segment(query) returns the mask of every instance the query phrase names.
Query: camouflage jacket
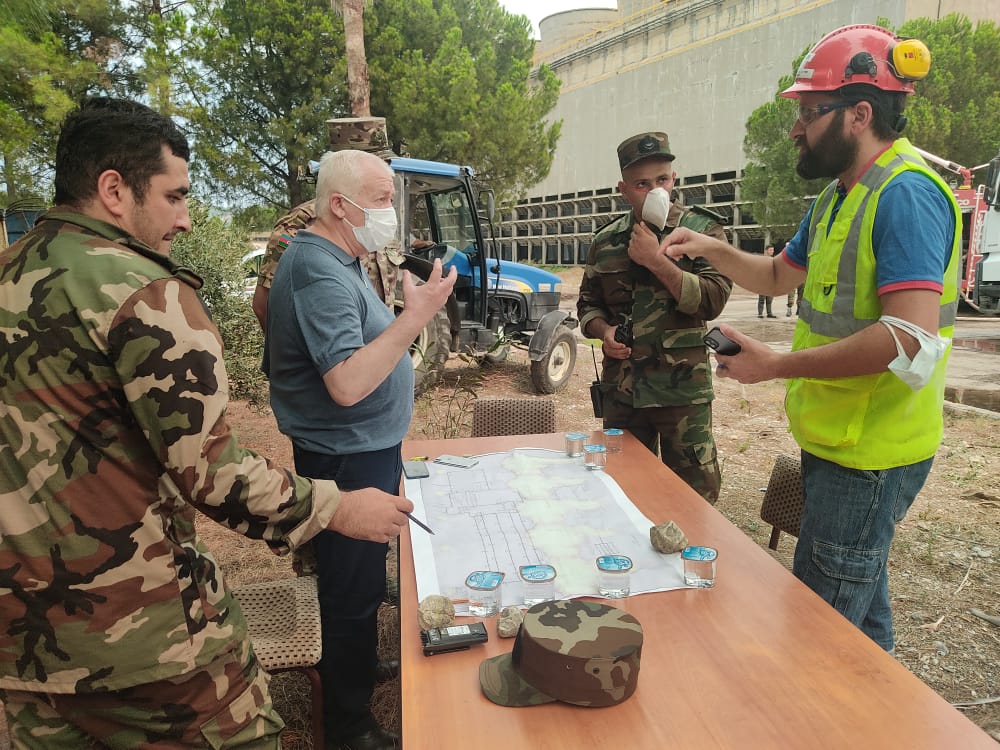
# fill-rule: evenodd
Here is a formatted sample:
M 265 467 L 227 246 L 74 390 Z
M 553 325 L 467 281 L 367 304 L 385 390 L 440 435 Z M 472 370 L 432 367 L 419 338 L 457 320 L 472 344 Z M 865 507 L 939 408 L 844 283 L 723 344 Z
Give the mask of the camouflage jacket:
M 108 691 L 173 677 L 205 665 L 246 638 L 246 623 L 212 556 L 195 532 L 195 509 L 249 537 L 262 539 L 279 553 L 306 540 L 328 525 L 340 499 L 335 483 L 301 479 L 240 446 L 225 420 L 228 386 L 219 334 L 196 293 L 201 280 L 110 224 L 59 208 L 48 212 L 32 231 L 0 255 L 0 688 L 58 693 Z
M 602 318 L 612 324 L 619 324 L 625 316 L 630 316 L 633 324 L 632 356 L 628 361 L 604 357 L 602 377 L 606 389 L 615 388 L 619 399 L 630 400 L 634 408 L 709 403 L 714 397 L 707 349 L 702 341 L 706 331 L 705 321 L 717 317 L 725 306 L 732 289 L 732 282 L 703 260 L 684 259 L 677 261 L 684 273 L 681 299 L 675 299 L 651 271 L 631 261 L 628 252 L 634 214 L 630 212 L 597 231 L 589 251 L 577 305 L 582 331 L 594 318 Z M 727 241 L 721 226 L 707 210 L 698 208 L 689 209 L 675 204 L 671 208 L 664 231 L 657 234 L 661 239 L 679 225 Z
M 297 206 L 278 220 L 269 238 L 259 271 L 257 285 L 269 289 L 273 281 L 274 273 L 281 256 L 297 232 L 313 223 L 316 219 L 315 202 L 311 200 Z M 365 255 L 360 258 L 361 263 L 371 280 L 376 292 L 390 308 L 394 307 L 399 269 L 405 259 L 397 241 L 394 240 L 381 251 Z

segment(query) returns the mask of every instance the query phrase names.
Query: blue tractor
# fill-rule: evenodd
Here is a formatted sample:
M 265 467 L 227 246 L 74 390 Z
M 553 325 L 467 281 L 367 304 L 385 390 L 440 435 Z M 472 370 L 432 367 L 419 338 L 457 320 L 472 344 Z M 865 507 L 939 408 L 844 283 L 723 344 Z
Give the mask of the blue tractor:
M 577 340 L 574 331 L 579 322 L 567 312 L 559 309 L 562 282 L 556 275 L 534 266 L 499 259 L 492 222 L 496 202 L 491 191 L 477 189 L 471 167 L 407 158 L 392 158 L 389 163 L 395 174 L 402 247 L 406 248 L 403 268 L 426 280 L 435 258 L 440 258 L 446 268 L 455 268 L 459 277 L 452 296 L 411 347 L 419 393 L 434 383 L 451 352 L 469 353 L 487 363 L 501 363 L 508 355 L 511 345 L 528 348 L 533 386 L 541 393 L 554 393 L 567 386 L 576 361 Z

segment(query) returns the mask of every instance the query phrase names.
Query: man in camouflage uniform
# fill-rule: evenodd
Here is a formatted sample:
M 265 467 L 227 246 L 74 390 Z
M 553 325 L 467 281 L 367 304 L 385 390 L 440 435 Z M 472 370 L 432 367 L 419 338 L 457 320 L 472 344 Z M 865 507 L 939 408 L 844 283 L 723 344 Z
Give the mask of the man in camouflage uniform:
M 172 121 L 133 101 L 101 98 L 90 100 L 65 120 L 56 151 L 56 205 L 25 237 L 0 254 L 0 531 L 0 690 L 15 748 L 84 748 L 99 742 L 105 747 L 277 748 L 283 723 L 271 704 L 266 680 L 248 640 L 246 622 L 210 552 L 195 533 L 195 509 L 282 554 L 326 528 L 380 543 L 398 534 L 412 503 L 376 489 L 340 493 L 335 483 L 299 477 L 240 447 L 225 421 L 228 387 L 220 337 L 196 292 L 202 280 L 167 257 L 173 236 L 190 228 L 187 205 L 189 145 Z
M 713 435 L 711 404 L 714 396 L 707 350 L 704 344 L 705 322 L 719 316 L 731 292 L 732 283 L 704 261 L 671 261 L 659 250 L 658 241 L 680 225 L 725 240 L 718 216 L 703 208 L 687 208 L 673 202 L 666 211 L 675 177 L 667 135 L 661 132 L 641 133 L 622 142 L 617 149 L 623 178 L 617 186 L 633 210 L 597 231 L 590 249 L 578 300 L 578 313 L 583 334 L 603 341 L 604 364 L 601 376 L 605 427 L 627 428 L 665 463 L 709 502 L 717 502 L 721 481 Z M 647 196 L 658 188 L 665 227 L 649 229 Z M 626 321 L 632 325 L 631 340 L 626 333 Z
M 316 220 L 315 201 L 309 200 L 295 207 L 277 221 L 269 238 L 259 272 L 256 287 L 252 301 L 252 306 L 262 328 L 266 328 L 266 313 L 269 294 L 275 270 L 282 254 L 299 230 L 311 225 Z M 377 293 L 391 310 L 394 306 L 399 269 L 404 259 L 398 241 L 394 241 L 381 250 L 360 259 Z

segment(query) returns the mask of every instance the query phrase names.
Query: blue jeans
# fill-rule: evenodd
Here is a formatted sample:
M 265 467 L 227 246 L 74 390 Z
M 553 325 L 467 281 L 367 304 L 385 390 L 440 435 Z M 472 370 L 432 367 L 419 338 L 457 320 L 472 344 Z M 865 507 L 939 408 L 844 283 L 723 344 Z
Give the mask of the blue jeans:
M 914 464 L 879 471 L 850 469 L 822 459 L 803 451 L 801 455 L 805 504 L 802 516 L 802 525 L 794 556 L 793 573 L 885 650 L 891 652 L 895 646 L 888 584 L 887 560 L 896 525 L 905 515 L 927 478 L 933 458 Z

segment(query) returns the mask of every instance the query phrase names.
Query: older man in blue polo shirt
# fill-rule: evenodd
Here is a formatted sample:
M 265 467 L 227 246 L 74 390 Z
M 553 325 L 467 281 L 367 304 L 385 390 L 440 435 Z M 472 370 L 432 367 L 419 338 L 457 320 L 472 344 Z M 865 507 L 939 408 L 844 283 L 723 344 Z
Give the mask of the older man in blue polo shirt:
M 336 478 L 341 489 L 376 487 L 397 492 L 402 469 L 401 446 L 412 416 L 414 379 L 407 347 L 449 297 L 457 275 L 444 276 L 438 260 L 426 284 L 417 286 L 406 272 L 403 277 L 404 311 L 396 318 L 377 295 L 358 259 L 385 246 L 397 234 L 393 173 L 383 160 L 367 152 L 347 150 L 325 154 L 318 174 L 315 223 L 299 232 L 286 250 L 273 278 L 267 314 L 264 368 L 270 379 L 271 404 L 281 431 L 292 439 L 296 471 L 311 478 Z M 323 655 L 320 663 L 328 747 L 354 750 L 397 747 L 398 739 L 378 726 L 369 710 L 377 662 L 377 611 L 384 594 L 386 545 L 356 540 L 330 531 L 315 538 L 323 635 Z

